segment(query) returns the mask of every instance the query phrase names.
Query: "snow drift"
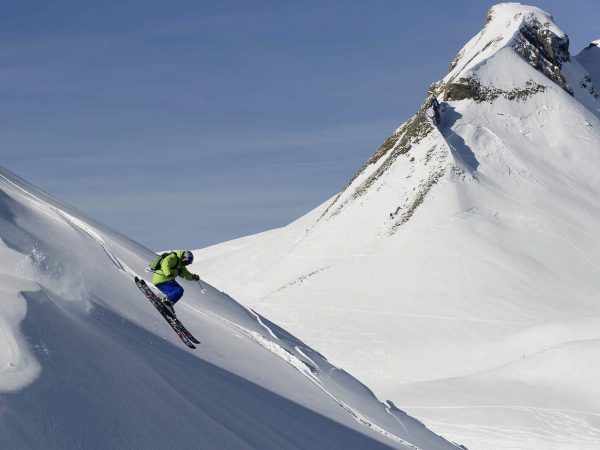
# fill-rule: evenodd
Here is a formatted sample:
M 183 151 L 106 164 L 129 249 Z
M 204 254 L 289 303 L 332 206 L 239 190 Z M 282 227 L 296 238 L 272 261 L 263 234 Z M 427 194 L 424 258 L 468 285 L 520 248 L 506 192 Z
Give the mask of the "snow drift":
M 371 391 L 294 336 L 210 286 L 204 295 L 196 285 L 187 282 L 185 299 L 178 304 L 179 317 L 203 343 L 194 352 L 187 349 L 136 287 L 131 277 L 141 273 L 155 254 L 44 193 L 0 167 L 0 297 L 0 448 L 12 449 L 119 448 L 340 448 L 382 448 L 447 449 L 456 448 L 389 403 L 380 403 Z
M 204 249 L 195 269 L 214 284 L 287 328 L 401 407 L 424 418 L 429 427 L 475 449 L 598 449 L 600 438 L 600 316 L 600 135 L 597 42 L 576 57 L 571 56 L 568 37 L 547 13 L 534 7 L 511 3 L 494 6 L 487 15 L 484 28 L 465 45 L 451 63 L 448 75 L 433 85 L 418 113 L 396 129 L 339 194 L 287 227 Z M 427 116 L 427 108 L 434 95 L 447 106 L 438 129 Z

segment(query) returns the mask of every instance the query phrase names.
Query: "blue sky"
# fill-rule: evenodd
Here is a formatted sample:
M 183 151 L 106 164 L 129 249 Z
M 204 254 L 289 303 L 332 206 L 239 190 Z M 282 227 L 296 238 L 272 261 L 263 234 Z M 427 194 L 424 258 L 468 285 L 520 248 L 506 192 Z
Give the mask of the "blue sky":
M 4 1 L 0 16 L 0 163 L 29 181 L 152 249 L 196 248 L 284 225 L 304 214 L 340 190 L 391 131 L 414 113 L 431 82 L 441 79 L 454 55 L 482 26 L 486 10 L 495 2 L 479 1 L 222 1 Z M 590 41 L 599 38 L 600 1 L 595 0 L 540 0 L 532 3 L 552 13 L 558 24 L 570 35 L 572 51 L 576 53 Z

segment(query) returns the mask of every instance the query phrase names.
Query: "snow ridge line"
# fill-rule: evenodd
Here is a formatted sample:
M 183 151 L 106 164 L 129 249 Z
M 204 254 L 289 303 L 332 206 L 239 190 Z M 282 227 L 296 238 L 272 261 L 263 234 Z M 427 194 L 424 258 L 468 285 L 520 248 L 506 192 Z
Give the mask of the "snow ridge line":
M 297 284 L 302 283 L 307 279 L 321 272 L 329 269 L 333 266 L 328 265 L 327 266 L 317 269 L 307 274 L 302 275 L 291 281 L 287 282 L 278 288 L 264 296 L 258 300 L 260 301 L 264 300 L 281 291 Z
M 216 314 L 193 306 L 183 302 L 183 305 L 201 314 L 220 320 L 232 328 L 251 338 L 251 339 L 270 351 L 276 354 L 296 368 L 301 372 L 318 383 L 321 381 L 315 377 L 316 369 L 313 369 L 290 352 L 276 343 L 266 338 L 259 333 L 248 329 L 226 318 Z
M 318 365 L 308 356 L 303 352 L 300 346 L 295 346 L 294 348 L 301 356 L 309 361 L 316 367 L 318 367 Z
M 121 271 L 133 277 L 138 275 L 115 255 L 113 253 L 108 247 L 108 245 L 98 233 L 82 221 L 63 211 L 57 208 L 53 207 L 51 208 L 72 227 L 81 231 L 90 237 L 100 245 L 113 264 Z
M 394 414 L 391 410 L 392 405 L 389 401 L 385 401 L 384 404 L 387 413 L 392 416 L 395 420 L 399 422 L 407 434 L 410 435 L 407 428 L 406 427 L 402 420 Z
M 12 181 L 4 175 L 5 174 L 0 173 L 0 177 L 1 177 L 7 182 L 24 193 L 33 198 L 41 203 L 46 203 L 41 200 L 41 199 L 30 192 L 26 190 Z
M 252 314 L 260 325 L 267 330 L 270 335 L 274 338 L 278 340 L 280 340 L 272 330 L 272 329 L 265 324 L 264 323 L 261 318 L 255 311 L 248 307 L 244 305 L 241 305 Z
M 367 416 L 362 414 L 343 401 L 339 399 L 326 389 L 316 375 L 317 371 L 309 366 L 283 347 L 259 334 L 221 316 L 208 311 L 205 311 L 188 304 L 183 304 L 197 312 L 222 321 L 233 328 L 245 335 L 264 348 L 278 356 L 303 374 L 320 389 L 337 403 L 353 417 L 358 422 L 362 425 L 368 427 L 394 441 L 414 450 L 423 450 L 418 447 L 386 430 L 386 429 L 378 425 Z M 305 353 L 299 352 L 303 355 Z
M 117 268 L 123 272 L 133 276 L 137 275 L 117 257 L 113 254 L 104 240 L 100 235 L 89 226 L 79 219 L 76 218 L 70 214 L 56 207 L 51 205 L 34 194 L 15 183 L 5 176 L 4 174 L 0 173 L 0 177 L 13 186 L 38 202 L 43 206 L 49 207 L 52 211 L 74 228 L 79 229 L 97 242 L 103 249 L 109 258 Z

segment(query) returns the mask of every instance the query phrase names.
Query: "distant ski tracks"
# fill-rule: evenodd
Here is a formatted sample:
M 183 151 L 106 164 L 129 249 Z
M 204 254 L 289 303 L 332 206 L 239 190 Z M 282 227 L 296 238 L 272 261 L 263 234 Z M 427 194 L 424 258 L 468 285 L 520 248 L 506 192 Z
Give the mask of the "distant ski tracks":
M 403 407 L 414 410 L 467 410 L 490 409 L 504 409 L 520 411 L 530 413 L 539 420 L 550 425 L 550 428 L 561 429 L 567 428 L 571 430 L 572 435 L 567 437 L 563 435 L 546 435 L 546 439 L 555 439 L 557 444 L 572 444 L 567 448 L 580 449 L 578 448 L 596 449 L 600 434 L 600 429 L 582 420 L 579 416 L 584 415 L 596 417 L 600 417 L 600 412 L 596 412 L 566 409 L 547 408 L 521 405 L 471 405 L 449 406 L 430 406 L 407 405 Z M 520 441 L 527 437 L 536 436 L 535 432 L 527 431 L 521 427 L 511 426 L 497 426 L 493 427 L 473 424 L 459 424 L 443 422 L 436 420 L 427 420 L 429 424 L 466 430 L 475 431 L 484 436 L 496 436 L 511 435 L 511 441 Z
M 356 308 L 344 308 L 338 307 L 334 308 L 330 308 L 312 305 L 300 304 L 291 304 L 287 303 L 286 306 L 296 306 L 299 308 L 306 308 L 326 311 L 341 312 L 350 312 L 364 314 L 375 314 L 411 317 L 415 317 L 438 320 L 447 320 L 472 322 L 493 323 L 499 323 L 513 325 L 532 325 L 528 322 L 522 322 L 506 321 L 494 319 L 449 316 L 422 314 L 416 313 L 373 310 L 369 310 Z M 268 303 L 263 303 L 262 306 L 274 306 Z M 258 306 L 261 303 L 257 303 Z

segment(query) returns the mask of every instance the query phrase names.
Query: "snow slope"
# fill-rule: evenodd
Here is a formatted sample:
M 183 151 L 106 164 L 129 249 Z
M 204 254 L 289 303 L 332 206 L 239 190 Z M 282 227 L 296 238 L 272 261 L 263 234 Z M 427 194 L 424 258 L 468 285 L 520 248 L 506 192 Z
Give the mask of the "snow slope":
M 202 250 L 195 269 L 213 284 L 286 327 L 373 388 L 375 392 L 424 419 L 432 429 L 477 450 L 515 449 L 600 449 L 600 303 L 600 102 L 593 69 L 588 62 L 570 55 L 568 37 L 544 10 L 514 3 L 504 3 L 490 9 L 484 28 L 465 45 L 451 64 L 448 76 L 431 86 L 430 95 L 412 118 L 397 128 L 338 195 L 287 227 Z M 439 129 L 433 126 L 426 113 L 432 94 L 447 104 Z
M 588 71 L 592 80 L 600 80 L 600 40 L 597 40 L 590 43 L 588 47 L 583 50 L 575 57 L 578 62 Z M 589 80 L 584 80 L 584 83 L 587 84 Z
M 44 193 L 0 167 L 0 318 L 0 449 L 213 448 L 253 448 L 270 449 L 305 448 L 357 449 L 374 448 L 448 449 L 456 448 L 389 403 L 380 403 L 370 390 L 292 335 L 210 286 L 204 295 L 195 283 L 186 283 L 186 296 L 177 306 L 179 317 L 202 342 L 197 350 L 187 350 L 134 284 L 131 276 L 142 273 L 155 254 Z

